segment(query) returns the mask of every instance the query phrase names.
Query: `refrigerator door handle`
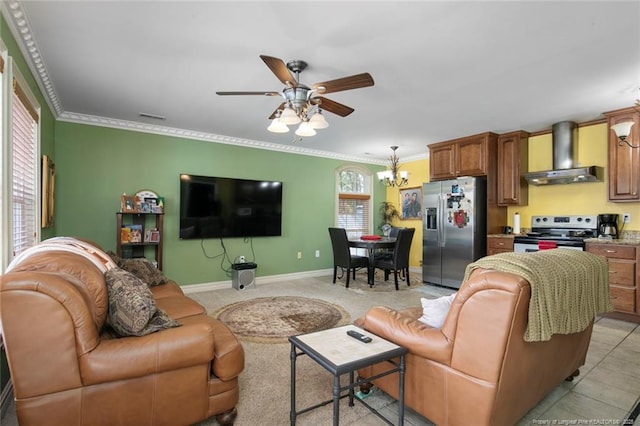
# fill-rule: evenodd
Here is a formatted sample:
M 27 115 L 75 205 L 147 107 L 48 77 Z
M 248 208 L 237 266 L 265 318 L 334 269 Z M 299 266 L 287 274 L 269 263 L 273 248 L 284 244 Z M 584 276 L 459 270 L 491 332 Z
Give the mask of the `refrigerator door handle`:
M 439 222 L 438 227 L 438 233 L 439 247 L 445 247 L 445 241 L 444 222 L 445 224 L 444 215 L 444 210 L 445 200 L 443 195 L 439 195 L 438 200 L 438 218 Z

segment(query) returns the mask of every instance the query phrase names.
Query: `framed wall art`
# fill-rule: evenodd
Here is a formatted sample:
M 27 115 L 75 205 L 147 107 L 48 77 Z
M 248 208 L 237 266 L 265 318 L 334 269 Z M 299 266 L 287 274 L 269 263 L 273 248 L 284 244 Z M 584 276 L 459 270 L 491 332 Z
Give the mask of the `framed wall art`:
M 42 160 L 41 179 L 42 177 L 41 192 L 42 197 L 41 202 L 42 206 L 41 219 L 41 228 L 46 228 L 53 226 L 54 218 L 54 199 L 55 177 L 55 165 L 47 155 L 43 155 Z
M 403 188 L 399 190 L 400 201 L 399 199 L 400 210 L 400 219 L 405 220 L 422 220 L 422 208 L 421 204 L 422 200 L 422 188 L 420 187 Z

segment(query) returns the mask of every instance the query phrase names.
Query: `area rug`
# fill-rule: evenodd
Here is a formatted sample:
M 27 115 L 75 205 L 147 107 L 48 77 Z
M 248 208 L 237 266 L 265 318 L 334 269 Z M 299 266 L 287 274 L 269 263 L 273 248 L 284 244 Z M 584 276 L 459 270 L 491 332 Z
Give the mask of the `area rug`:
M 351 275 L 348 290 L 356 292 L 396 292 L 393 273 L 391 273 L 388 280 L 384 282 L 384 272 L 381 270 L 376 270 L 374 281 L 374 286 L 370 287 L 367 280 L 367 274 L 366 270 L 361 270 L 356 272 L 356 280 Z M 399 291 L 408 290 L 424 285 L 422 281 L 422 274 L 412 273 L 414 274 L 410 274 L 411 282 L 411 286 L 407 285 L 406 281 L 399 279 L 398 283 Z M 337 278 L 335 284 L 346 288 L 346 276 L 343 275 L 341 278 Z M 338 272 L 338 277 L 340 277 L 340 269 Z
M 263 343 L 278 343 L 287 342 L 288 337 L 295 335 L 318 331 L 350 323 L 350 315 L 342 307 L 319 299 L 291 296 L 278 296 L 276 297 L 263 297 L 235 303 L 223 307 L 210 315 L 223 322 L 242 340 Z

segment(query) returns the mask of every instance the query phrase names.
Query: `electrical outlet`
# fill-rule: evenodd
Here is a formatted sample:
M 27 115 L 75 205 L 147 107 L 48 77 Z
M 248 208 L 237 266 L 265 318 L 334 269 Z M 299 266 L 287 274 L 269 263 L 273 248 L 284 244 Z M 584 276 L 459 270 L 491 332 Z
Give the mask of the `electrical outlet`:
M 302 252 L 297 252 L 297 259 L 302 259 Z
M 245 256 L 239 256 L 239 261 L 240 263 L 244 263 L 246 259 Z
M 316 250 L 315 253 L 315 257 L 318 258 L 320 257 L 320 250 Z
M 629 213 L 623 213 L 623 224 L 630 223 L 631 219 L 631 214 Z

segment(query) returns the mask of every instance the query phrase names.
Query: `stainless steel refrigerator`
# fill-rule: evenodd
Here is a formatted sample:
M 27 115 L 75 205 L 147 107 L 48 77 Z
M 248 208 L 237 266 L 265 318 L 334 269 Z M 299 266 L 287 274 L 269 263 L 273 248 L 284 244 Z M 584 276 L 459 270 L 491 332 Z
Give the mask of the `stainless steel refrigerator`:
M 455 288 L 460 288 L 467 264 L 486 255 L 486 226 L 487 186 L 486 179 L 482 177 L 469 177 L 437 182 L 425 183 L 423 189 L 423 282 Z

